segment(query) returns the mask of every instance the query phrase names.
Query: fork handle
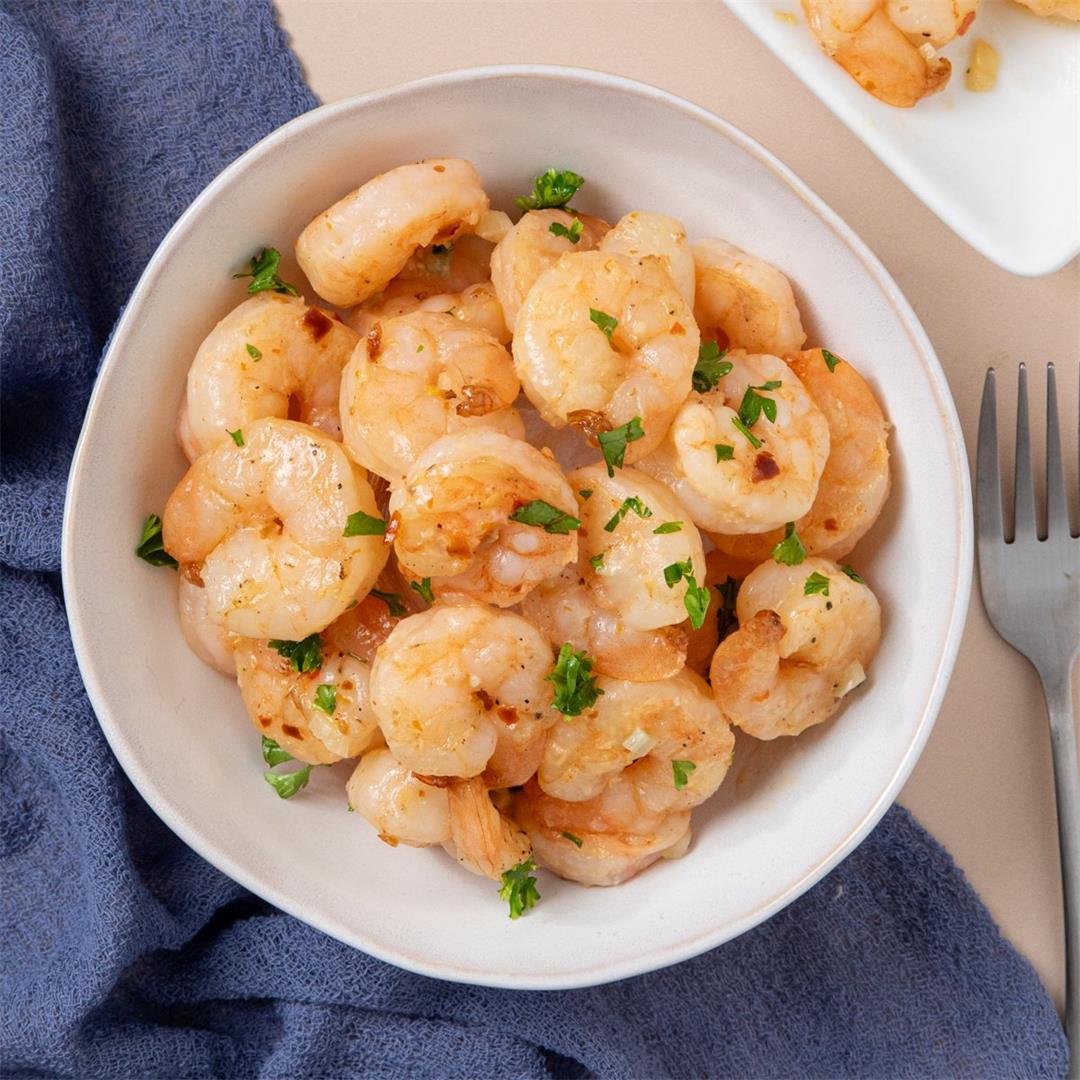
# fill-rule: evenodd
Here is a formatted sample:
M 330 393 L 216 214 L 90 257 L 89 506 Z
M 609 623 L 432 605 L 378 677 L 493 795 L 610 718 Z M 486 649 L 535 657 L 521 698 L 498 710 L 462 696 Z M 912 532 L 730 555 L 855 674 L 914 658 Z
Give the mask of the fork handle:
M 1080 772 L 1069 666 L 1065 665 L 1064 670 L 1053 674 L 1040 672 L 1046 697 L 1050 724 L 1061 862 L 1064 915 L 1066 969 L 1065 1028 L 1069 1040 L 1071 1057 L 1068 1077 L 1080 1077 Z

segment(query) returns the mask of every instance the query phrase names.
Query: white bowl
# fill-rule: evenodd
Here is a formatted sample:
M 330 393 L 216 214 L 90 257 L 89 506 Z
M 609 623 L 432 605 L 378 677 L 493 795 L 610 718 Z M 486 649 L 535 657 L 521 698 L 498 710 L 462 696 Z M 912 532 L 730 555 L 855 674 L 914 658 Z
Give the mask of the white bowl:
M 446 979 L 513 988 L 567 988 L 610 981 L 672 964 L 724 942 L 769 917 L 813 884 L 859 843 L 890 805 L 926 742 L 953 664 L 969 594 L 972 548 L 966 459 L 953 405 L 933 349 L 900 291 L 865 245 L 802 183 L 751 139 L 706 111 L 651 87 L 594 72 L 540 67 L 503 67 L 456 72 L 318 109 L 282 127 L 232 164 L 187 209 L 150 261 L 120 321 L 104 362 L 73 463 L 64 520 L 64 583 L 73 638 L 90 698 L 117 758 L 139 791 L 167 824 L 206 859 L 268 901 L 347 943 L 407 969 Z M 541 873 L 542 904 L 514 922 L 491 882 L 461 871 L 439 850 L 390 849 L 345 804 L 347 764 L 315 771 L 311 785 L 292 801 L 281 801 L 263 780 L 258 738 L 232 682 L 201 665 L 183 644 L 175 610 L 175 576 L 135 559 L 132 549 L 146 513 L 160 509 L 185 466 L 173 439 L 174 419 L 188 365 L 201 338 L 245 293 L 229 276 L 264 244 L 287 250 L 310 217 L 366 179 L 396 164 L 432 155 L 460 155 L 476 162 L 496 206 L 508 207 L 548 165 L 573 167 L 589 179 L 577 206 L 613 218 L 633 208 L 653 208 L 681 216 L 692 236 L 721 235 L 781 266 L 796 285 L 810 338 L 853 358 L 873 383 L 893 423 L 894 491 L 882 521 L 853 558 L 884 603 L 884 645 L 867 681 L 834 721 L 797 739 L 762 745 L 740 738 L 734 769 L 718 796 L 695 814 L 695 841 L 686 859 L 662 863 L 615 890 L 585 889 Z

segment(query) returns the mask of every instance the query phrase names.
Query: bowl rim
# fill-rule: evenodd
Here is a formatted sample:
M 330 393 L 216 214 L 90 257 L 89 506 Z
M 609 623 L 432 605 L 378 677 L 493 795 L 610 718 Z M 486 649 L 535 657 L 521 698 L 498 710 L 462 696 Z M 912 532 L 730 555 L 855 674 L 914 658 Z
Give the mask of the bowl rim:
M 851 853 L 883 817 L 916 764 L 936 720 L 956 659 L 966 619 L 973 574 L 973 519 L 967 455 L 956 409 L 941 365 L 923 327 L 894 280 L 867 245 L 819 196 L 767 149 L 729 122 L 701 106 L 650 84 L 606 72 L 569 66 L 510 64 L 463 68 L 420 78 L 316 107 L 275 129 L 233 160 L 205 186 L 167 232 L 143 270 L 107 343 L 70 467 L 65 498 L 61 548 L 62 580 L 73 646 L 86 691 L 106 740 L 129 780 L 159 818 L 197 854 L 257 896 L 328 935 L 375 958 L 417 974 L 472 985 L 521 990 L 573 989 L 613 982 L 679 963 L 720 945 L 759 925 L 804 893 Z M 511 980 L 504 975 L 464 968 L 385 948 L 333 918 L 303 911 L 303 905 L 248 872 L 226 851 L 203 838 L 196 825 L 184 819 L 141 766 L 120 724 L 112 716 L 103 682 L 91 666 L 84 643 L 92 632 L 81 610 L 73 567 L 76 543 L 74 506 L 84 467 L 88 437 L 108 389 L 109 377 L 142 315 L 143 301 L 154 293 L 155 282 L 174 250 L 184 242 L 193 222 L 226 184 L 253 161 L 328 119 L 419 89 L 521 77 L 547 79 L 612 90 L 660 103 L 710 127 L 768 168 L 810 207 L 856 255 L 903 323 L 926 371 L 949 447 L 951 469 L 957 491 L 957 566 L 946 635 L 917 726 L 909 744 L 884 790 L 842 840 L 789 888 L 737 920 L 677 943 L 616 962 L 600 962 L 568 973 L 534 974 Z

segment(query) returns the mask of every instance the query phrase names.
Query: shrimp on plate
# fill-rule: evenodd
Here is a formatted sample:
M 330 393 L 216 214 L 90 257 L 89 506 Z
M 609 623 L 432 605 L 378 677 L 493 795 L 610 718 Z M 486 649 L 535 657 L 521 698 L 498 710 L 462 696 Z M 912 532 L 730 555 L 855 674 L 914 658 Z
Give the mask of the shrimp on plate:
M 511 335 L 506 325 L 503 312 L 491 281 L 485 281 L 470 285 L 458 293 L 435 293 L 422 289 L 414 293 L 402 292 L 353 309 L 345 318 L 345 323 L 363 337 L 368 336 L 378 323 L 415 312 L 429 312 L 451 315 L 469 329 L 485 331 L 504 346 L 510 343 Z
M 697 525 L 712 532 L 765 532 L 807 514 L 817 494 L 830 449 L 829 424 L 797 375 L 779 358 L 769 355 L 750 355 L 740 351 L 728 352 L 725 363 L 731 367 L 710 392 L 690 394 L 679 410 L 661 445 L 638 466 L 671 487 Z
M 406 266 L 417 249 L 435 244 L 447 246 L 463 234 L 473 231 L 490 206 L 474 165 L 461 159 L 437 158 L 398 167 L 375 177 L 317 216 L 300 234 L 295 247 L 298 262 L 317 293 L 329 303 L 343 307 L 355 306 L 384 289 Z
M 543 209 L 527 212 L 497 245 L 491 256 L 491 280 L 503 311 L 507 327 L 513 333 L 521 305 L 537 279 L 563 255 L 570 252 L 594 250 L 610 226 L 601 219 L 584 215 L 577 215 L 561 209 Z
M 625 215 L 603 237 L 599 244 L 600 251 L 621 253 L 633 257 L 656 256 L 660 258 L 683 299 L 692 307 L 695 302 L 695 265 L 694 256 L 688 241 L 685 226 L 675 218 L 652 212 L 634 211 Z
M 170 496 L 163 517 L 163 538 L 167 550 L 184 566 L 191 564 L 205 588 L 208 616 L 231 633 L 247 637 L 299 640 L 326 627 L 373 584 L 387 560 L 388 550 L 381 535 L 346 535 L 351 515 L 378 517 L 371 487 L 339 443 L 310 426 L 269 417 L 243 428 L 236 445 L 231 441 L 206 452 L 193 463 Z
M 225 675 L 234 676 L 236 671 L 235 659 L 233 653 L 236 637 L 222 627 L 220 623 L 210 616 L 205 588 L 197 574 L 186 568 L 185 572 L 179 575 L 178 586 L 178 606 L 180 626 L 186 642 L 193 653 L 206 664 Z
M 704 578 L 705 558 L 700 536 L 685 508 L 668 487 L 637 469 L 620 468 L 609 478 L 602 463 L 575 470 L 568 478 L 574 490 L 579 493 L 578 512 L 581 522 L 581 563 L 587 586 L 633 630 L 650 631 L 684 622 L 688 618 L 687 591 L 697 587 L 690 577 Z
M 936 51 L 967 31 L 977 12 L 979 0 L 801 0 L 808 26 L 822 49 L 862 87 L 883 102 L 898 107 L 913 107 L 921 98 L 944 89 L 952 72 L 949 60 L 938 55 Z
M 830 435 L 829 452 L 816 497 L 808 512 L 794 522 L 796 531 L 807 553 L 837 560 L 847 556 L 878 519 L 891 488 L 888 437 L 890 427 L 871 388 L 850 363 L 821 349 L 813 349 L 787 356 L 787 361 L 827 420 Z M 710 534 L 714 544 L 734 558 L 755 563 L 767 560 L 774 546 L 783 539 L 783 529 L 765 533 L 737 535 Z
M 636 461 L 657 446 L 686 394 L 698 356 L 699 334 L 691 310 L 673 282 L 664 257 L 652 255 L 636 258 L 616 252 L 595 251 L 566 253 L 537 279 L 518 312 L 513 343 L 514 363 L 525 392 L 549 425 L 560 428 L 572 423 L 594 439 L 598 433 L 636 422 L 642 435 L 626 445 L 625 463 Z
M 457 593 L 503 607 L 518 603 L 529 590 L 576 559 L 578 546 L 575 495 L 555 460 L 529 444 L 494 431 L 475 429 L 445 436 L 430 445 L 416 460 L 400 486 L 393 491 L 390 501 L 395 553 L 404 571 L 417 579 L 428 578 L 435 594 Z
M 359 344 L 346 366 L 340 385 L 340 412 L 345 445 L 353 459 L 373 472 L 394 482 L 400 481 L 421 453 L 440 436 L 484 427 L 520 439 L 525 429 L 513 404 L 520 388 L 508 351 L 486 331 L 468 327 L 446 312 L 418 311 L 377 323 Z
M 710 238 L 695 243 L 692 248 L 696 277 L 694 313 L 703 337 L 716 339 L 721 345 L 744 349 L 750 353 L 767 353 L 781 356 L 802 347 L 806 337 L 790 282 L 780 270 L 765 261 L 738 248 L 722 239 Z
M 232 432 L 264 417 L 295 418 L 339 439 L 338 396 L 342 370 L 358 341 L 357 335 L 334 315 L 291 296 L 266 291 L 246 300 L 221 320 L 199 347 L 187 377 L 186 388 L 178 422 L 178 441 L 190 462 L 211 447 L 228 441 Z
M 376 654 L 371 670 L 370 700 L 392 755 L 403 765 L 422 775 L 470 778 L 484 773 L 501 737 L 510 734 L 522 748 L 541 738 L 559 715 L 551 709 L 552 687 L 546 678 L 553 666 L 552 649 L 540 632 L 520 616 L 468 601 L 440 604 L 399 623 Z
M 881 639 L 881 611 L 872 590 L 829 560 L 812 556 L 794 567 L 771 561 L 758 566 L 740 585 L 736 607 L 739 629 L 721 642 L 714 655 L 710 671 L 713 694 L 731 724 L 761 740 L 796 734 L 831 717 L 848 693 L 863 682 Z

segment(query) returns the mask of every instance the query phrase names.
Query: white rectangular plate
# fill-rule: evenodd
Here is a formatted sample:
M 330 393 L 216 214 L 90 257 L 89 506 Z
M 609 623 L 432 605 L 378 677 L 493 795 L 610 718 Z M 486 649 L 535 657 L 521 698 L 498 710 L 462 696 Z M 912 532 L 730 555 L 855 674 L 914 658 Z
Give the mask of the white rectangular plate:
M 807 27 L 797 0 L 724 0 L 731 11 L 786 65 L 921 199 L 960 236 L 989 259 L 1012 273 L 1032 276 L 1054 272 L 1080 252 L 1080 24 L 1040 18 L 1007 0 L 985 0 L 970 31 L 941 51 L 953 62 L 953 75 L 946 89 L 909 109 L 894 108 L 875 99 L 821 52 Z M 975 94 L 964 87 L 964 74 L 975 39 L 982 37 L 1001 54 L 1000 76 L 993 91 Z

